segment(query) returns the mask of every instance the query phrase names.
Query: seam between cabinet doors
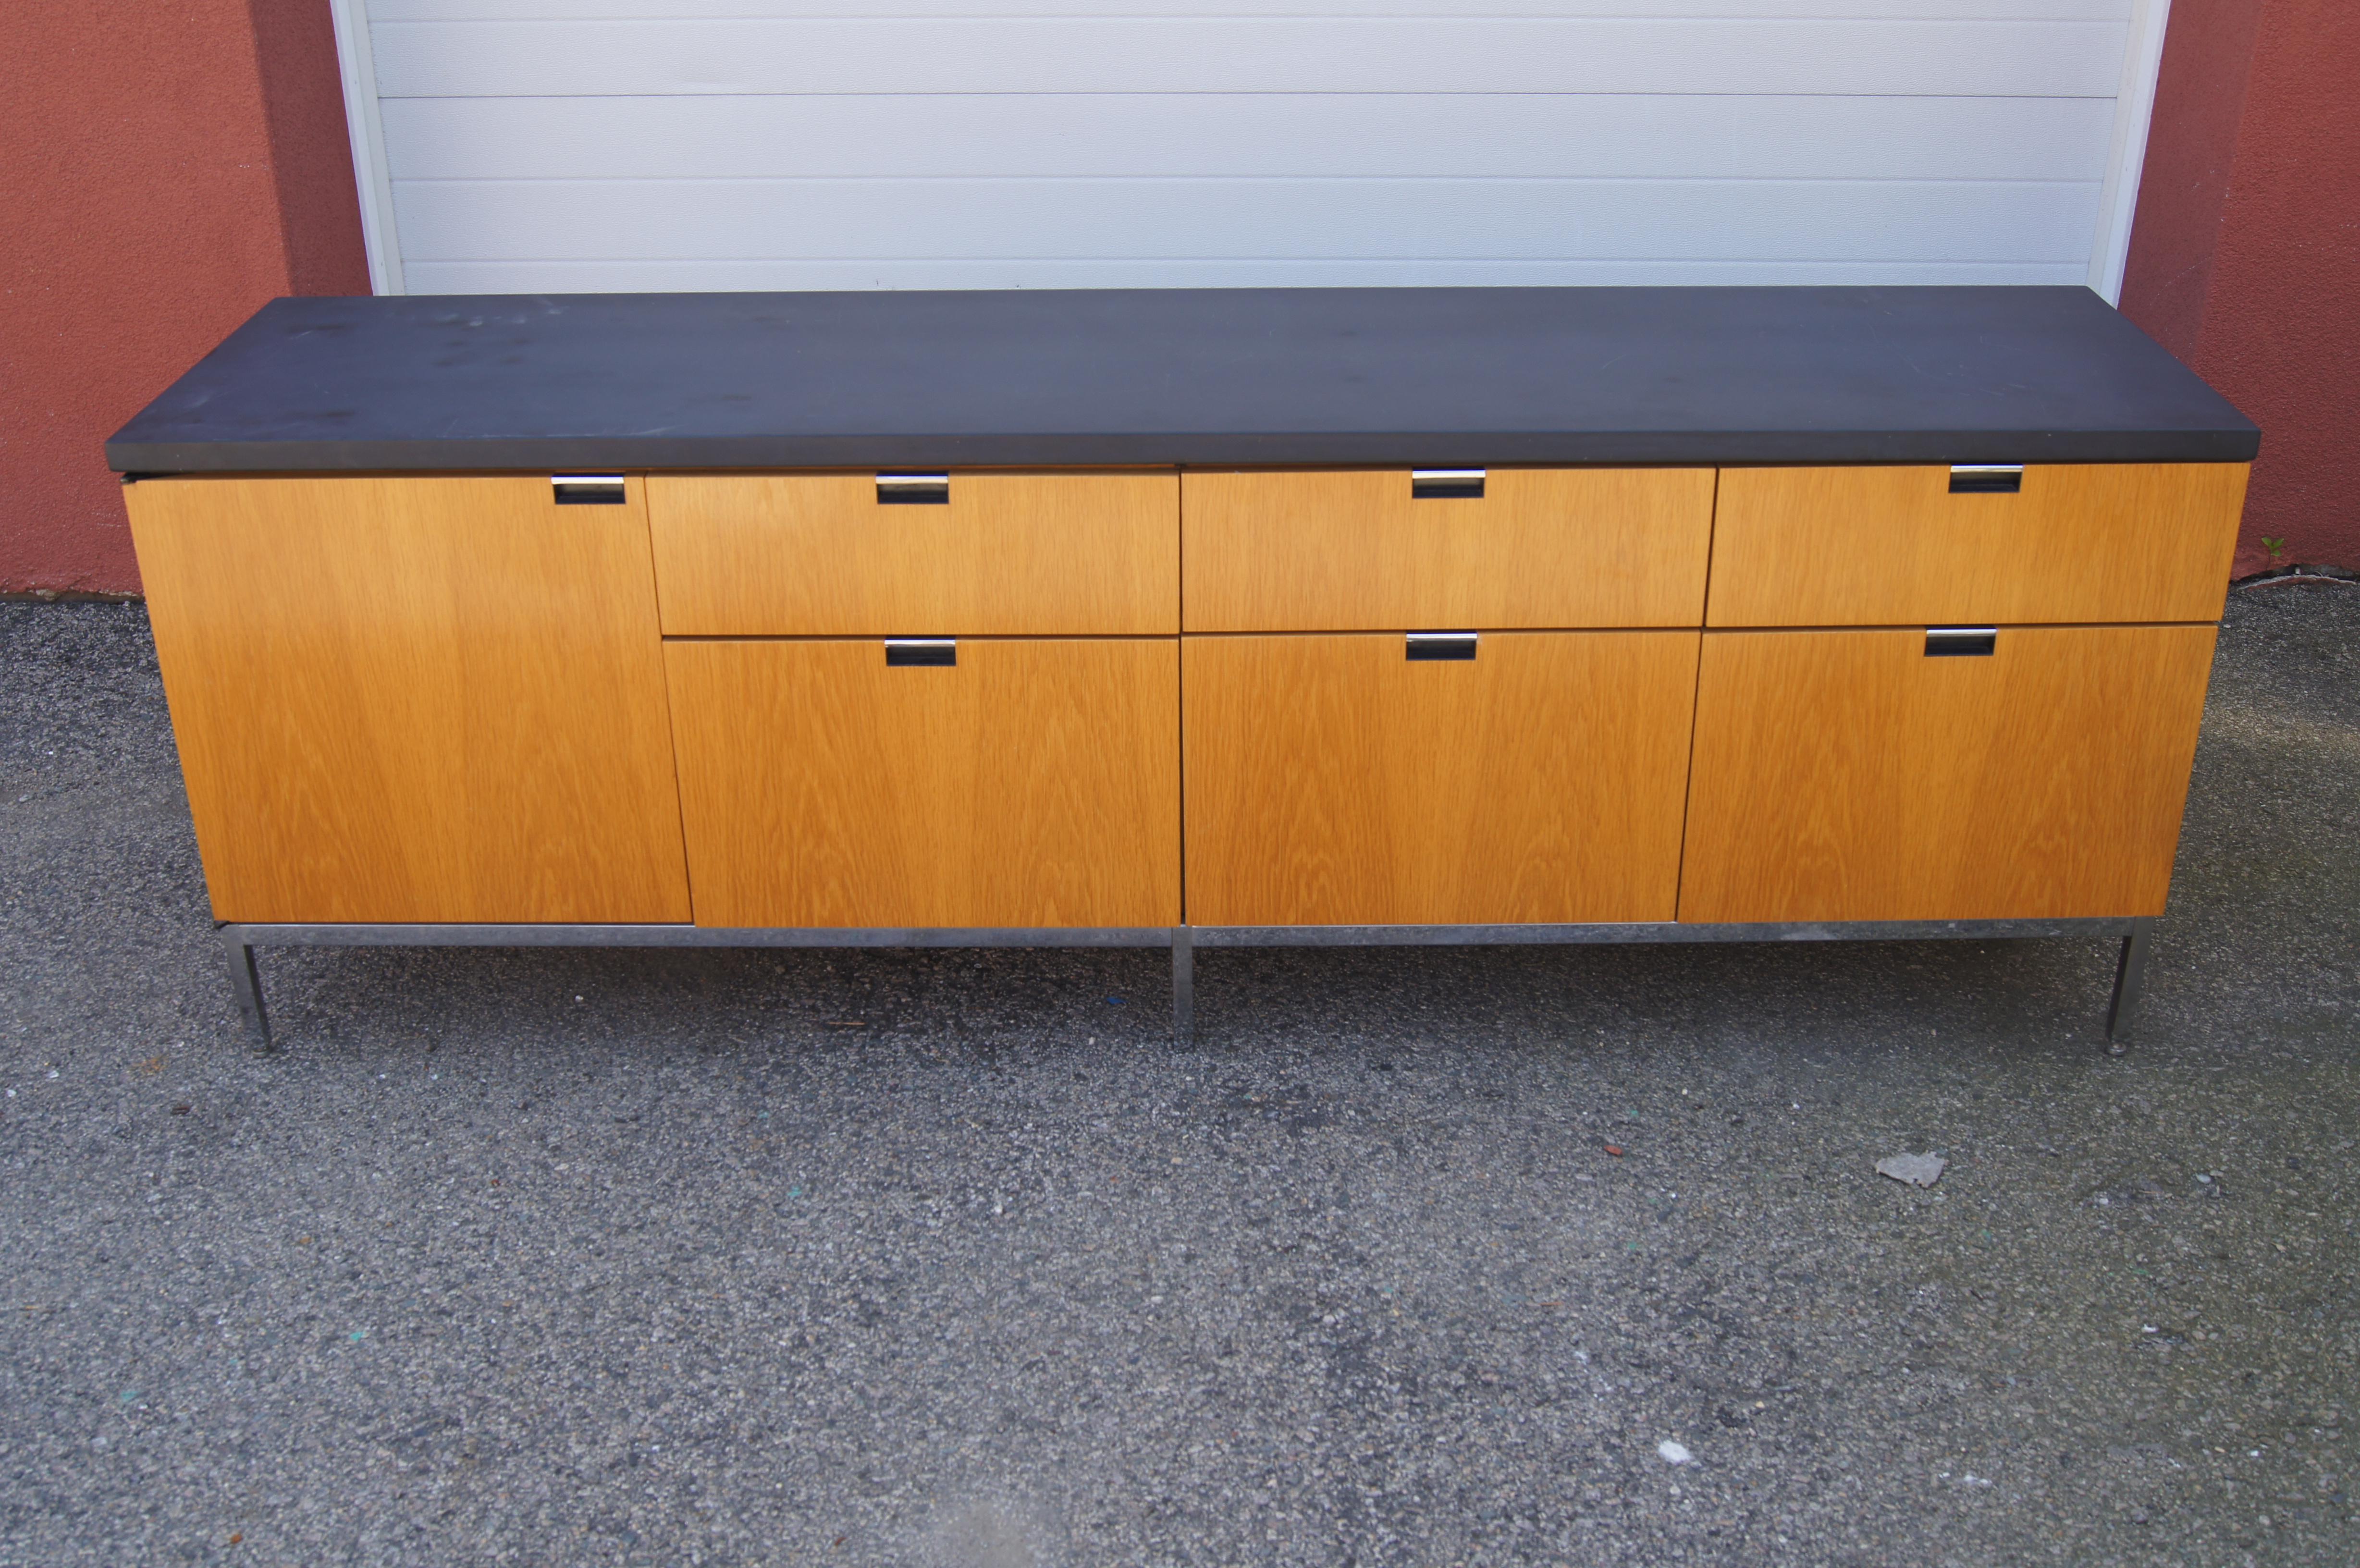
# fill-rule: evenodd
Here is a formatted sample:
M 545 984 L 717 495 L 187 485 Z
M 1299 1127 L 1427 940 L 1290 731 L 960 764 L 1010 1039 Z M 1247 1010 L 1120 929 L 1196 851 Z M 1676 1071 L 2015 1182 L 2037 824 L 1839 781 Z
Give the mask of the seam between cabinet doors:
M 1714 469 L 1714 493 L 1708 528 L 1705 604 L 1701 606 L 1691 692 L 1691 709 L 1686 767 L 1684 770 L 1679 852 L 1676 865 L 1673 922 L 1680 920 L 1680 903 L 1685 888 L 1687 834 L 1693 795 L 1695 752 L 1701 689 L 1703 633 L 1710 621 L 1712 550 L 1717 534 L 1718 516 L 1718 493 L 1721 470 Z
M 1189 866 L 1187 822 L 1189 755 L 1185 704 L 1185 641 L 1175 649 L 1175 666 L 1178 770 L 1177 791 L 1179 873 L 1178 925 L 1188 926 Z M 1185 467 L 1175 467 L 1174 475 L 1175 533 L 1175 633 L 1185 637 L 1186 626 L 1186 535 Z M 1193 992 L 1193 957 L 1190 986 Z
M 657 631 L 657 670 L 665 712 L 665 727 L 674 780 L 675 816 L 679 827 L 683 886 L 687 896 L 689 924 L 694 925 L 697 888 L 689 863 L 683 782 L 680 775 L 682 746 L 673 708 L 670 667 L 663 651 L 662 615 L 662 592 L 653 548 L 654 520 L 654 487 L 648 484 L 648 473 L 626 471 L 626 485 L 637 484 L 640 491 L 643 541 L 648 551 L 649 586 Z

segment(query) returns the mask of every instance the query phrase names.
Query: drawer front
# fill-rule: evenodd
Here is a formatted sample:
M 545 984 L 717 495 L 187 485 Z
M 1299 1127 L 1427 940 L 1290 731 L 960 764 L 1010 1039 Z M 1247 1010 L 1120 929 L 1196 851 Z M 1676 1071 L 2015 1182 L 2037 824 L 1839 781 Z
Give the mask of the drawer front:
M 882 641 L 694 641 L 665 644 L 695 921 L 712 927 L 1125 927 L 1174 925 L 1180 920 L 1178 651 L 1175 640 L 969 640 L 892 655 Z
M 1924 630 L 1705 633 L 1679 915 L 1686 921 L 1876 920 L 2154 916 L 2164 908 L 2213 649 L 2212 626 L 1999 628 L 1985 656 L 1933 657 Z
M 672 636 L 1169 635 L 1178 630 L 1178 478 L 1173 472 L 952 472 L 942 487 L 882 483 L 876 472 L 772 474 L 651 474 L 646 482 L 664 632 Z
M 1943 467 L 1728 469 L 1721 473 L 1714 533 L 1708 624 L 1716 626 L 2210 621 L 2222 613 L 2248 472 L 2243 464 L 2028 465 L 2016 492 L 1973 488 L 1983 481 Z
M 1370 630 L 1425 626 L 1511 628 L 1695 626 L 1700 625 L 1714 488 L 1712 470 L 1502 469 L 1481 473 L 1480 495 L 1467 483 L 1420 482 L 1409 471 L 1190 471 L 1183 476 L 1187 630 L 1204 632 Z
M 611 505 L 560 506 L 548 478 L 422 476 L 147 479 L 126 490 L 163 678 L 215 917 L 240 922 L 679 922 L 690 915 L 644 512 L 636 483 Z
M 1684 782 L 1699 634 L 1694 632 L 1489 633 L 1474 639 L 1473 658 L 1414 659 L 1402 633 L 1184 638 L 1189 920 L 1199 925 L 1454 924 L 1666 920 L 1674 915 Z

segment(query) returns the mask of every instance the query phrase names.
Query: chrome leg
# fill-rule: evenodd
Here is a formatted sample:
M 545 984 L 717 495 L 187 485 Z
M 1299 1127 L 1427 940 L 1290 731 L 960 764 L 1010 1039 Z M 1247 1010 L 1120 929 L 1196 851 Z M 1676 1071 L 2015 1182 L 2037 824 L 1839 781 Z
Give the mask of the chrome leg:
M 253 1043 L 259 1049 L 269 1050 L 273 1042 L 262 996 L 255 949 L 244 940 L 245 932 L 236 926 L 225 926 L 220 932 L 230 965 L 232 985 L 246 1030 Z
M 2145 973 L 2150 951 L 2153 919 L 2139 919 L 2131 933 L 2123 940 L 2116 979 L 2107 1022 L 2107 1036 L 2110 1050 L 2118 1052 L 2126 1048 L 2127 1037 L 2135 1022 L 2143 994 Z
M 1194 1042 L 1193 1003 L 1193 929 L 1185 925 L 1174 928 L 1172 937 L 1175 1042 L 1185 1049 Z

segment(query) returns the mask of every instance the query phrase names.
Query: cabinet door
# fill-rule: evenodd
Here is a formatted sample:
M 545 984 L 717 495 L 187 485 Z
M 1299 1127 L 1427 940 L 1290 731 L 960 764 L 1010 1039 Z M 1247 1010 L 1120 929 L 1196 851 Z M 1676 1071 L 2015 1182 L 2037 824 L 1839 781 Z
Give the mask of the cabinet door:
M 1178 476 L 1169 471 L 951 472 L 940 486 L 883 485 L 876 472 L 659 474 L 649 476 L 650 517 L 664 629 L 668 635 L 876 637 L 918 632 L 973 636 L 1172 635 L 1178 630 L 1180 540 Z
M 897 664 L 882 641 L 676 641 L 666 644 L 696 921 L 713 927 L 1147 927 L 1179 923 L 1178 649 L 1173 639 L 957 640 L 949 664 Z
M 1712 469 L 1503 469 L 1466 475 L 1475 484 L 1418 483 L 1412 470 L 1191 471 L 1183 476 L 1186 630 L 1203 632 L 1348 631 L 1431 626 L 1490 628 L 1699 626 L 1701 620 L 1715 484 Z
M 1411 659 L 1404 635 L 1249 636 L 1184 638 L 1189 920 L 1200 925 L 1459 924 L 1669 920 L 1675 912 L 1683 791 L 1699 636 L 1697 632 L 1483 633 L 1470 659 Z
M 143 480 L 126 492 L 158 655 L 216 917 L 237 921 L 500 922 L 682 922 L 689 911 L 645 518 L 636 482 L 621 505 L 556 506 L 547 477 L 335 477 Z
M 2163 911 L 2215 638 L 2208 626 L 1999 629 L 1987 657 L 1930 657 L 1928 634 L 1914 630 L 1705 634 L 1679 918 L 1693 922 L 2156 916 Z
M 1909 466 L 1723 470 L 1716 506 L 1708 625 L 1718 627 L 2023 623 L 2212 621 L 2222 612 L 2246 482 L 2245 464 L 2027 465 L 2015 491 L 1981 491 L 1946 467 Z

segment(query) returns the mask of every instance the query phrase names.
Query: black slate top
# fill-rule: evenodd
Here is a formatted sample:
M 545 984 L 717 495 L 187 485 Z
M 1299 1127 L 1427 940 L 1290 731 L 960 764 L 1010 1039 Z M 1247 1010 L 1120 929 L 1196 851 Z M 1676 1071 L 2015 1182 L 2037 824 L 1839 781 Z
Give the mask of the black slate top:
M 2081 288 L 1339 289 L 311 298 L 273 300 L 115 435 L 106 452 L 118 471 L 521 470 L 1113 464 L 1630 464 L 2249 461 L 2257 428 L 2095 295 Z

